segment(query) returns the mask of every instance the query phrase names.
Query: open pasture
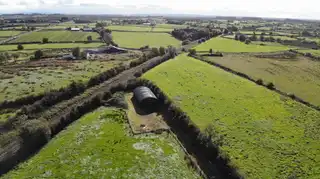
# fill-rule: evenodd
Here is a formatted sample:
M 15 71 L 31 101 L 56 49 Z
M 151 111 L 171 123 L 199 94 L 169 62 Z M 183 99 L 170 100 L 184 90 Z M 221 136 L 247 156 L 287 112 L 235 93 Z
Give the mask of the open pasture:
M 25 31 L 0 31 L 0 37 L 9 37 L 17 35 Z
M 208 57 L 206 58 L 227 67 L 239 72 L 244 73 L 256 80 L 261 79 L 263 80 L 265 84 L 272 82 L 275 86 L 277 88 L 284 92 L 294 94 L 299 97 L 315 105 L 320 106 L 320 96 L 316 94 L 320 89 L 320 62 L 313 61 L 305 57 L 299 56 L 291 59 L 281 58 L 281 56 L 272 58 L 272 54 L 269 58 L 259 58 L 254 55 L 236 55 L 228 54 L 221 58 Z
M 10 42 L 18 43 L 16 42 L 42 42 L 43 37 L 44 38 L 48 38 L 50 42 L 51 41 L 55 42 L 66 41 L 87 41 L 87 37 L 90 36 L 92 36 L 92 40 L 98 40 L 99 34 L 94 32 L 85 32 L 79 31 L 81 32 L 62 31 L 40 31 L 38 32 L 34 32 L 23 35 L 16 39 Z
M 162 28 L 155 26 L 157 27 L 153 28 L 153 30 L 151 26 L 141 26 L 125 25 L 126 26 L 118 25 L 111 25 L 113 26 L 108 26 L 105 28 L 112 30 L 130 31 L 147 32 L 170 32 L 174 29 L 166 28 Z
M 46 177 L 53 178 L 188 178 L 192 179 L 196 178 L 200 178 L 192 169 L 188 168 L 186 162 L 183 158 L 184 154 L 177 143 L 170 134 L 165 134 L 159 135 L 151 134 L 147 135 L 131 136 L 125 129 L 126 118 L 123 110 L 102 107 L 90 113 L 81 118 L 59 134 L 35 156 L 24 163 L 20 164 L 20 166 L 3 177 L 7 178 L 42 178 Z
M 24 50 L 30 50 L 47 49 L 51 49 L 68 48 L 73 48 L 77 47 L 84 48 L 90 48 L 99 47 L 104 45 L 106 44 L 100 43 L 50 43 L 48 44 L 23 44 Z M 0 52 L 7 51 L 16 51 L 17 49 L 17 45 L 0 45 Z
M 54 89 L 58 89 L 64 87 L 68 85 L 73 81 L 81 81 L 86 82 L 93 76 L 119 65 L 121 63 L 127 63 L 139 57 L 141 55 L 134 53 L 135 54 L 128 53 L 126 59 L 125 55 L 117 57 L 112 55 L 113 60 L 97 60 L 93 61 L 85 60 L 72 61 L 51 59 L 46 59 L 38 61 L 32 61 L 17 65 L 6 66 L 6 67 L 0 69 L 2 71 L 1 76 L 10 76 L 0 81 L 0 101 L 8 100 L 12 100 L 26 96 L 31 95 L 36 95 L 40 93 Z
M 188 57 L 184 55 L 180 55 L 173 60 L 166 62 L 143 75 L 143 78 L 149 79 L 155 83 L 185 112 L 189 115 L 192 121 L 204 131 L 210 130 L 213 132 L 212 139 L 215 144 L 218 145 L 222 155 L 230 159 L 229 165 L 236 168 L 239 173 L 246 178 L 250 179 L 263 178 L 289 178 L 293 176 L 300 178 L 317 178 L 320 171 L 319 164 L 320 160 L 319 155 L 320 125 L 319 120 L 320 116 L 319 112 L 278 94 L 247 80 L 195 59 Z
M 198 51 L 208 51 L 212 48 L 214 51 L 227 52 L 263 52 L 282 51 L 288 50 L 291 49 L 287 46 L 281 45 L 282 44 L 272 43 L 275 45 L 265 45 L 263 46 L 254 44 L 250 44 L 248 45 L 242 42 L 230 39 L 223 38 L 219 37 L 215 38 L 213 38 L 201 44 L 194 48 Z
M 166 33 L 148 33 L 124 32 L 112 32 L 112 36 L 114 41 L 121 47 L 134 48 L 139 48 L 148 45 L 151 47 L 159 47 L 161 46 L 166 47 L 170 45 L 174 46 L 178 46 L 181 45 L 181 41 L 178 40 L 171 36 L 170 34 Z

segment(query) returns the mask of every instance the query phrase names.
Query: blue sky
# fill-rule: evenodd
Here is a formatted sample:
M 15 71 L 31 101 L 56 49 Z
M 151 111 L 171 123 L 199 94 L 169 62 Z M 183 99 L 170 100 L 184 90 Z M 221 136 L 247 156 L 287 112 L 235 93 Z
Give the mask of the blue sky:
M 290 0 L 270 0 L 266 1 L 258 0 L 198 0 L 194 1 L 188 0 L 126 0 L 0 0 L 0 13 L 40 12 L 55 13 L 70 13 L 93 14 L 160 14 L 191 14 L 237 16 L 279 17 L 280 18 L 297 18 L 320 19 L 319 3 L 315 0 L 294 1 Z

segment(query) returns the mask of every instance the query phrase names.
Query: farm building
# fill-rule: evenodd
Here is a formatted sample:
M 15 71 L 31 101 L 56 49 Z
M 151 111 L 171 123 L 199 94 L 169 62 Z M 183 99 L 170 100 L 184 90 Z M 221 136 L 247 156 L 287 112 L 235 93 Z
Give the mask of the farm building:
M 92 28 L 88 27 L 84 27 L 83 30 L 85 32 L 92 32 L 94 30 Z
M 140 87 L 135 88 L 133 92 L 134 94 L 134 99 L 140 107 L 141 107 L 145 110 L 150 111 L 155 109 L 157 105 L 158 100 L 157 98 L 152 91 L 148 88 L 144 86 L 140 86 Z
M 80 28 L 71 28 L 71 31 L 80 31 Z

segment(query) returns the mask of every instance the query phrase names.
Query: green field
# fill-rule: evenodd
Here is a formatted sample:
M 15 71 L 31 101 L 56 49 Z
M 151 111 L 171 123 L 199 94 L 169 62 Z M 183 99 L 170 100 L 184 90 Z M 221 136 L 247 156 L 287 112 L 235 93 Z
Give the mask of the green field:
M 20 164 L 18 168 L 5 175 L 4 178 L 16 179 L 25 178 L 123 178 L 191 178 L 200 178 L 193 170 L 188 168 L 186 162 L 183 158 L 184 154 L 175 140 L 169 134 L 155 135 L 148 135 L 132 136 L 126 132 L 124 127 L 126 123 L 125 112 L 117 109 L 106 108 L 102 107 L 84 116 L 65 130 L 61 132 L 35 156 L 24 163 Z
M 50 44 L 23 44 L 24 50 L 31 50 L 44 49 L 48 49 L 65 48 L 76 48 L 74 47 L 88 48 L 99 47 L 104 45 L 106 44 L 100 43 L 54 43 Z M 0 51 L 10 51 L 17 50 L 17 45 L 0 45 Z
M 48 27 L 48 29 L 60 29 L 64 28 L 63 29 L 71 27 L 72 28 L 76 27 L 81 28 L 85 27 L 83 26 L 88 26 L 94 28 L 96 24 L 97 23 L 90 23 L 88 24 L 84 23 L 80 24 L 70 23 L 63 23 L 53 26 Z
M 124 26 L 118 25 L 114 25 L 110 26 L 107 26 L 107 29 L 114 30 L 132 31 L 143 31 L 141 32 L 145 31 L 150 32 L 150 31 L 157 32 L 170 32 L 174 29 L 164 28 L 160 28 L 156 27 L 153 29 L 149 26 L 138 26 L 128 25 Z
M 93 40 L 98 40 L 99 34 L 94 32 L 81 32 L 61 31 L 40 31 L 38 32 L 34 32 L 23 35 L 16 39 L 10 42 L 16 43 L 19 42 L 42 42 L 43 37 L 44 38 L 48 38 L 50 42 L 51 41 L 57 42 L 62 41 L 87 41 L 87 37 L 91 35 Z
M 143 77 L 156 83 L 188 116 L 203 130 L 211 124 L 215 133 L 213 140 L 219 147 L 223 155 L 227 156 L 231 161 L 230 165 L 236 167 L 241 175 L 248 179 L 267 178 L 303 178 L 307 179 L 319 177 L 320 169 L 320 152 L 319 148 L 320 132 L 320 113 L 314 110 L 283 96 L 242 78 L 197 60 L 182 55 L 148 71 Z
M 53 66 L 48 65 L 48 67 L 26 68 L 22 67 L 20 68 L 10 69 L 14 75 L 10 78 L 2 79 L 0 82 L 0 101 L 9 100 L 13 100 L 17 98 L 21 98 L 32 94 L 35 95 L 54 89 L 58 89 L 64 87 L 68 85 L 73 81 L 87 81 L 91 77 L 109 69 L 116 66 L 122 62 L 121 60 L 107 61 L 89 61 L 86 60 L 82 61 L 70 62 L 66 63 L 60 62 L 55 62 L 57 66 L 51 67 Z M 50 63 L 44 61 L 43 64 Z M 7 74 L 1 74 L 2 76 Z
M 185 28 L 189 27 L 187 25 L 183 25 L 173 24 L 157 24 L 156 27 L 161 28 L 172 29 L 173 30 L 174 29 Z
M 263 52 L 282 51 L 289 50 L 289 47 L 274 43 L 275 45 L 269 45 L 263 46 L 252 44 L 248 45 L 242 42 L 234 40 L 224 38 L 216 37 L 218 38 L 213 38 L 199 45 L 195 48 L 198 51 L 208 51 L 212 48 L 214 51 L 227 52 Z
M 297 40 L 297 39 L 285 36 L 274 36 L 272 37 L 276 39 L 280 38 L 282 40 Z
M 0 31 L 0 37 L 8 37 L 17 35 L 25 31 Z
M 320 50 L 306 49 L 304 50 L 298 50 L 299 52 L 306 53 L 310 53 L 315 56 L 320 56 Z
M 134 48 L 139 48 L 148 45 L 151 47 L 159 47 L 161 46 L 166 47 L 170 45 L 174 46 L 178 46 L 181 45 L 181 42 L 170 35 L 171 34 L 165 33 L 146 33 L 126 32 L 112 32 L 112 36 L 114 41 L 121 47 Z
M 252 55 L 226 55 L 222 58 L 206 58 L 208 59 L 239 72 L 245 73 L 250 76 L 256 80 L 261 79 L 266 83 L 271 82 L 280 90 L 288 93 L 292 93 L 301 98 L 315 105 L 320 106 L 320 96 L 317 94 L 320 90 L 320 62 L 310 60 L 310 59 L 302 57 L 297 57 L 296 59 L 266 58 L 258 58 Z

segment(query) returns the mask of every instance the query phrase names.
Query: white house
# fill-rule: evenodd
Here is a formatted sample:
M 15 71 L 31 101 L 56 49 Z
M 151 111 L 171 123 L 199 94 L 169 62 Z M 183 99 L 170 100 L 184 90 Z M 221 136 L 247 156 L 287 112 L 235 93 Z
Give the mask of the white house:
M 80 28 L 71 28 L 71 31 L 80 31 Z

